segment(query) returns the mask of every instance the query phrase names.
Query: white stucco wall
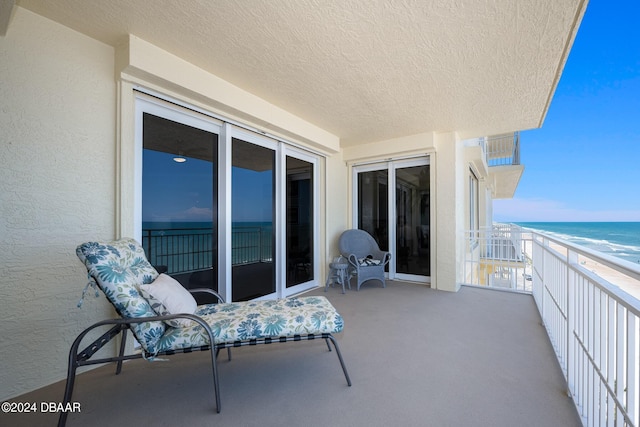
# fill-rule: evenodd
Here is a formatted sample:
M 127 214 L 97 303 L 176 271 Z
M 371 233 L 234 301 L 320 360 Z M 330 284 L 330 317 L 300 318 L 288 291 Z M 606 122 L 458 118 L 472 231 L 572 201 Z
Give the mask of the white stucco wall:
M 0 253 L 0 321 L 3 325 L 0 346 L 0 401 L 59 380 L 65 376 L 69 347 L 76 334 L 96 319 L 110 316 L 110 307 L 104 298 L 86 301 L 82 310 L 76 307 L 86 280 L 86 273 L 74 252 L 77 245 L 88 239 L 108 239 L 114 237 L 115 101 L 113 49 L 23 9 L 17 7 L 6 36 L 0 38 Z

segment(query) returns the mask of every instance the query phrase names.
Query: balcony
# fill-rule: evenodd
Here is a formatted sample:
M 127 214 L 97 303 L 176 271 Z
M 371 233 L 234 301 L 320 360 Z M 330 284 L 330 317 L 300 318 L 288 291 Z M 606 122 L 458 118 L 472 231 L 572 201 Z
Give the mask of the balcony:
M 487 230 L 467 232 L 464 237 L 467 249 L 461 272 L 462 279 L 467 285 L 491 288 L 497 288 L 532 294 L 541 316 L 568 385 L 568 389 L 585 424 L 592 425 L 639 425 L 640 409 L 640 267 L 635 264 L 515 226 L 501 225 Z
M 345 331 L 337 336 L 354 385 L 347 388 L 338 363 L 322 341 L 236 348 L 232 362 L 220 358 L 222 413 L 215 413 L 207 353 L 172 356 L 169 362 L 129 361 L 117 377 L 112 366 L 105 366 L 78 376 L 73 400 L 80 403 L 82 412 L 69 415 L 68 426 L 129 425 L 344 425 L 468 425 L 517 426 L 639 425 L 638 367 L 640 354 L 638 334 L 640 302 L 587 268 L 593 260 L 630 280 L 640 280 L 640 267 L 513 226 L 502 226 L 465 235 L 470 253 L 460 265 L 465 284 L 458 293 L 444 292 L 413 284 L 389 280 L 385 289 L 373 283 L 343 295 L 340 288 L 316 289 L 310 293 L 327 296 L 345 318 Z M 34 414 L 0 414 L 1 425 L 54 425 L 58 414 L 40 411 Z M 60 402 L 64 384 L 57 383 L 12 400 L 22 402 Z M 493 292 L 486 289 L 500 289 L 512 292 Z
M 493 136 L 485 138 L 485 146 L 487 165 L 490 167 L 520 165 L 520 153 L 519 132 Z
M 489 173 L 489 178 L 494 182 L 494 198 L 512 198 L 525 168 L 520 164 L 520 143 L 519 132 L 518 132 L 484 138 L 484 145 L 486 156 L 486 161 Z

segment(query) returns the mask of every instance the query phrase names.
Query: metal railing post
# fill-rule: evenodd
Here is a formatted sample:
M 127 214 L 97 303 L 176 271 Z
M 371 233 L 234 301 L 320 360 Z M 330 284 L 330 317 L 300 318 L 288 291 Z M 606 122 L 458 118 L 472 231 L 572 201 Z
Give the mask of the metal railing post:
M 571 373 L 574 368 L 571 362 L 574 360 L 576 350 L 572 344 L 572 337 L 576 320 L 574 316 L 575 308 L 575 296 L 576 286 L 574 274 L 572 272 L 572 264 L 578 264 L 578 255 L 574 252 L 568 249 L 567 258 L 566 286 L 565 290 L 566 296 L 566 316 L 567 320 L 566 325 L 566 344 L 567 348 L 566 367 L 567 393 L 572 398 L 572 391 L 574 387 L 574 380 Z

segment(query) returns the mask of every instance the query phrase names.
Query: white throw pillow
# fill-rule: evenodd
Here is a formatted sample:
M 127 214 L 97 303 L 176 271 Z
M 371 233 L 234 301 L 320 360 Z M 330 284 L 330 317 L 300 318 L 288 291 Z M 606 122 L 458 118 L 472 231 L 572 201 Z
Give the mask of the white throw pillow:
M 187 290 L 177 281 L 171 277 L 165 274 L 161 274 L 150 284 L 140 284 L 139 289 L 141 294 L 149 303 L 154 311 L 159 315 L 177 314 L 181 313 L 194 314 L 197 308 L 197 304 L 191 293 Z M 176 327 L 190 327 L 193 322 L 185 318 L 179 318 L 165 321 L 168 325 Z

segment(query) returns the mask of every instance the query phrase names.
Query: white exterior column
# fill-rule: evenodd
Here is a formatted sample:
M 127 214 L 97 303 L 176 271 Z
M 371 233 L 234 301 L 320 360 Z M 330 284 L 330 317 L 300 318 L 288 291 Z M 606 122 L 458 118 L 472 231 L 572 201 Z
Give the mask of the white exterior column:
M 436 266 L 431 285 L 434 289 L 457 292 L 460 287 L 458 278 L 460 261 L 462 263 L 462 245 L 459 230 L 463 230 L 464 212 L 467 202 L 464 198 L 464 181 L 465 173 L 463 144 L 455 133 L 443 133 L 435 135 L 436 157 L 436 198 L 436 216 L 437 224 L 435 224 L 436 236 L 435 248 L 436 252 Z

